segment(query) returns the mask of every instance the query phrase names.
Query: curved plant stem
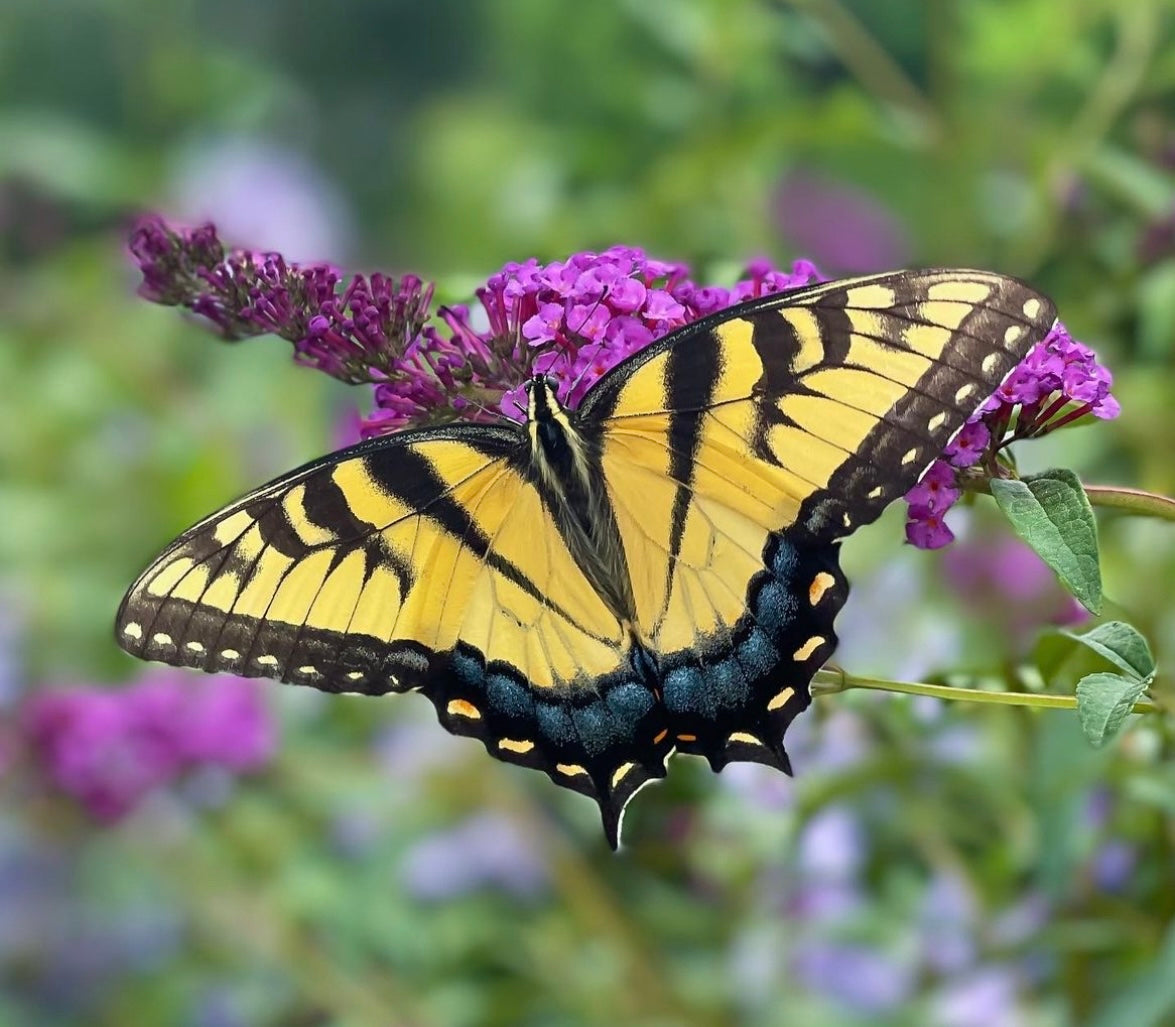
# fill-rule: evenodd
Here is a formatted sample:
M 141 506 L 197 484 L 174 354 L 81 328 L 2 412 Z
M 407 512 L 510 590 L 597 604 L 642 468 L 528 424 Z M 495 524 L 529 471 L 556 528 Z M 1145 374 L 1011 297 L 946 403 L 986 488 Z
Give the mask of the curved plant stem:
M 789 6 L 813 19 L 824 31 L 828 44 L 850 73 L 858 79 L 868 92 L 918 117 L 929 130 L 938 132 L 937 116 L 932 104 L 894 58 L 869 32 L 846 6 L 836 0 L 778 0 L 781 6 Z
M 1075 696 L 1019 692 L 1006 692 L 956 687 L 917 682 L 904 682 L 849 674 L 845 671 L 826 669 L 818 671 L 811 689 L 813 696 L 833 694 L 849 689 L 856 688 L 929 696 L 951 700 L 1041 708 L 1077 709 L 1077 701 Z M 1154 713 L 1162 711 L 1162 707 L 1148 701 L 1135 702 L 1132 713 Z
M 1091 505 L 1119 509 L 1130 514 L 1142 516 L 1151 516 L 1175 521 L 1175 499 L 1135 489 L 1111 486 L 1085 485 L 1084 488 Z

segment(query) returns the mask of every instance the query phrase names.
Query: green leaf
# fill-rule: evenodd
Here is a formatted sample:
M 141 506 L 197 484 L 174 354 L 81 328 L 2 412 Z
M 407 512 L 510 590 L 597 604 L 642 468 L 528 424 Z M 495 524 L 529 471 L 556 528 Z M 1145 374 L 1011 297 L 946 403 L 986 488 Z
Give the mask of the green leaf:
M 1087 740 L 1095 747 L 1101 747 L 1116 734 L 1135 703 L 1144 694 L 1148 682 L 1117 674 L 1104 672 L 1087 675 L 1078 682 L 1076 692 L 1080 722 Z
M 1155 664 L 1146 638 L 1130 625 L 1119 621 L 1112 621 L 1098 626 L 1083 634 L 1063 632 L 1069 637 L 1083 644 L 1115 665 L 1129 676 L 1142 680 L 1148 680 L 1155 672 Z
M 1096 523 L 1087 497 L 1076 475 L 1066 469 L 1054 469 L 1020 480 L 993 479 L 990 484 L 993 496 L 1019 536 L 1053 569 L 1064 586 L 1092 613 L 1100 611 L 1102 596 Z

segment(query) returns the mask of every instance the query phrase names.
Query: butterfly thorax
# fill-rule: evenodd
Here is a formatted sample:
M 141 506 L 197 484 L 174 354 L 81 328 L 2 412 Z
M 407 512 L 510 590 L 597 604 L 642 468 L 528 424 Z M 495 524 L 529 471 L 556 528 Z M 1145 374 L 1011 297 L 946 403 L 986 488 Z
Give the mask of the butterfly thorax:
M 631 624 L 635 618 L 635 602 L 619 532 L 607 493 L 596 440 L 582 429 L 574 413 L 561 406 L 551 381 L 538 375 L 528 382 L 527 430 L 530 443 L 530 471 L 574 559 L 600 596 L 622 623 Z

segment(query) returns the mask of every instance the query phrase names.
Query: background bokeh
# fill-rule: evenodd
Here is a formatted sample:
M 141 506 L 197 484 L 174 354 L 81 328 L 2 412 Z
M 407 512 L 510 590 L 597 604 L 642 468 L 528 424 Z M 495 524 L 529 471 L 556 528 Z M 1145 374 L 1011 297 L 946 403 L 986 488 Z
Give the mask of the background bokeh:
M 457 299 L 505 262 L 630 242 L 721 281 L 752 256 L 813 258 L 827 274 L 913 264 L 970 264 L 1022 275 L 1053 296 L 1067 325 L 1113 368 L 1122 417 L 1021 448 L 1024 467 L 1071 466 L 1088 480 L 1175 493 L 1175 4 L 1153 0 L 736 1 L 684 0 L 279 3 L 274 0 L 7 0 L 0 20 L 0 1024 L 359 1025 L 749 1024 L 1137 1025 L 1175 1023 L 1175 769 L 1171 725 L 1137 718 L 1106 751 L 1087 747 L 1073 713 L 945 706 L 931 700 L 853 693 L 821 699 L 788 733 L 796 780 L 744 765 L 717 775 L 686 759 L 631 806 L 621 855 L 606 850 L 593 805 L 442 733 L 423 698 L 334 698 L 273 684 L 250 690 L 135 664 L 112 644 L 109 625 L 125 586 L 164 541 L 231 496 L 340 443 L 365 396 L 295 365 L 277 339 L 223 346 L 189 320 L 135 298 L 124 228 L 138 209 L 214 219 L 231 242 L 361 269 L 420 272 Z M 904 547 L 898 510 L 846 547 L 855 593 L 840 622 L 840 663 L 859 673 L 1037 687 L 1067 691 L 1087 665 L 1058 653 L 1049 625 L 1074 621 L 1072 606 L 982 503 L 953 520 L 962 540 L 941 554 Z M 1161 666 L 1175 658 L 1175 534 L 1168 523 L 1099 515 L 1109 612 L 1147 633 Z M 126 727 L 131 706 L 171 709 L 208 729 L 183 755 Z M 78 732 L 56 764 L 35 739 L 68 721 Z M 126 810 L 85 791 L 96 775 L 121 781 Z

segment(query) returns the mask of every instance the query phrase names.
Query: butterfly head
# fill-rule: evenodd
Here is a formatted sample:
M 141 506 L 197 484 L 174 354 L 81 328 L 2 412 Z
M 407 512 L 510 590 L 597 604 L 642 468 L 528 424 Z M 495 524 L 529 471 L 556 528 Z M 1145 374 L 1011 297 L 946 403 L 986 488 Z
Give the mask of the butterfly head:
M 524 386 L 528 397 L 527 412 L 528 421 L 533 421 L 552 416 L 555 411 L 562 411 L 563 407 L 558 398 L 559 380 L 554 374 L 535 374 L 526 381 Z
M 527 401 L 527 428 L 531 441 L 533 458 L 543 474 L 553 480 L 565 480 L 573 474 L 583 479 L 587 472 L 581 434 L 577 426 L 575 414 L 567 410 L 558 398 L 559 379 L 552 375 L 533 375 L 526 383 Z

